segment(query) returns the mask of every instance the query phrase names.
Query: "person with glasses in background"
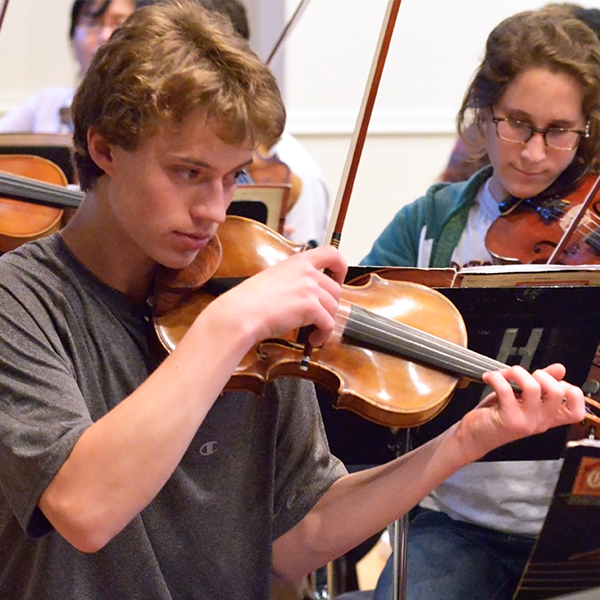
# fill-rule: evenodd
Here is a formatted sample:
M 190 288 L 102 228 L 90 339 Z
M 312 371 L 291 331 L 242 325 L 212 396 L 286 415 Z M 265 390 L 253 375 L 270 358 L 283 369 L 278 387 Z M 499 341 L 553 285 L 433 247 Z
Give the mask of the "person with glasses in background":
M 138 0 L 75 0 L 72 6 L 69 33 L 69 37 L 73 52 L 79 66 L 79 74 L 78 79 L 82 79 L 99 47 L 110 37 L 115 29 L 122 25 L 139 4 Z M 32 95 L 0 119 L 0 133 L 72 133 L 72 126 L 70 108 L 75 89 L 68 86 L 49 86 L 42 89 Z
M 465 96 L 457 118 L 459 134 L 467 130 L 479 145 L 480 155 L 486 154 L 490 163 L 463 182 L 434 184 L 421 198 L 401 209 L 381 234 L 361 264 L 374 266 L 463 267 L 494 263 L 485 243 L 486 231 L 499 216 L 501 203 L 510 198 L 531 198 L 545 191 L 572 165 L 578 172 L 594 164 L 600 152 L 600 44 L 594 32 L 579 19 L 542 9 L 517 14 L 501 22 L 488 37 L 485 55 Z M 484 599 L 507 600 L 511 599 L 544 521 L 560 469 L 560 460 L 478 462 L 461 469 L 425 498 L 412 514 L 408 529 L 406 583 L 408 600 L 479 600 Z M 374 596 L 375 600 L 390 600 L 393 596 L 393 566 L 391 558 L 382 572 Z
M 494 114 L 493 107 L 490 106 L 491 121 L 495 124 L 497 137 L 501 140 L 526 146 L 536 132 L 542 135 L 545 146 L 550 149 L 570 152 L 578 146 L 582 137 L 588 138 L 590 121 L 586 122 L 585 129 L 581 130 L 553 126 L 546 128 L 538 128 L 526 122 L 515 119 L 499 117 Z
M 437 181 L 450 182 L 465 181 L 485 165 L 489 164 L 489 160 L 486 154 L 476 151 L 474 156 L 470 141 L 471 132 L 468 128 L 463 130 L 451 152 L 448 162 Z M 585 8 L 577 4 L 569 3 L 551 3 L 544 6 L 544 10 L 553 11 L 558 15 L 567 16 L 573 16 L 581 20 L 593 30 L 600 39 L 600 9 L 592 8 Z

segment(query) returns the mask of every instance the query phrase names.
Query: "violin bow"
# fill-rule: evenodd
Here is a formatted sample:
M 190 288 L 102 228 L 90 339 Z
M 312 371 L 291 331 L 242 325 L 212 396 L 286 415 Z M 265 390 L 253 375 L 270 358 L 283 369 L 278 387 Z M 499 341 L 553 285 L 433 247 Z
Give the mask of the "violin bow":
M 2 8 L 0 12 L 0 30 L 2 27 L 7 10 L 9 2 L 9 0 L 4 0 L 4 2 Z
M 566 230 L 551 255 L 545 264 L 554 264 L 562 254 L 566 248 L 571 238 L 576 231 L 582 218 L 586 213 L 589 207 L 594 200 L 598 191 L 600 188 L 600 174 L 599 174 L 587 195 L 579 210 Z
M 380 82 L 401 3 L 401 0 L 389 0 L 378 42 L 358 117 L 346 161 L 328 229 L 325 239 L 330 239 L 330 244 L 339 248 L 343 226 L 346 216 L 366 138 L 368 129 Z
M 343 226 L 346 216 L 366 138 L 367 133 L 389 48 L 402 0 L 389 0 L 383 22 L 358 116 L 334 206 L 326 235 L 330 245 L 339 248 Z M 313 347 L 306 340 L 300 370 L 307 372 Z
M 331 239 L 330 244 L 339 247 L 341 234 L 361 157 L 380 82 L 401 3 L 401 0 L 388 0 L 388 3 L 369 76 L 342 176 L 336 200 L 334 204 L 326 239 Z M 281 44 L 296 23 L 308 4 L 308 0 L 301 0 L 266 61 L 267 65 L 271 62 Z
M 279 48 L 287 36 L 292 31 L 308 4 L 310 0 L 300 0 L 292 16 L 284 28 L 279 38 L 276 42 L 267 59 L 265 64 L 270 65 Z

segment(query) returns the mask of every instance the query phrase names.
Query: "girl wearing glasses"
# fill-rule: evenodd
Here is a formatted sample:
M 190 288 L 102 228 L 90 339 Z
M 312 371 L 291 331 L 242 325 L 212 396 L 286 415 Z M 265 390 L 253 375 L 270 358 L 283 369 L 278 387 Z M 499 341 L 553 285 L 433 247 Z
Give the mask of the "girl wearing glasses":
M 558 16 L 543 10 L 520 13 L 504 21 L 492 31 L 487 41 L 485 56 L 466 94 L 457 118 L 459 133 L 469 130 L 469 142 L 481 154 L 487 153 L 491 165 L 479 171 L 466 182 L 455 184 L 436 184 L 421 198 L 401 210 L 378 238 L 362 264 L 431 267 L 461 267 L 492 263 L 492 257 L 485 247 L 484 240 L 487 229 L 500 214 L 499 205 L 509 197 L 526 198 L 536 196 L 548 188 L 571 164 L 582 169 L 600 155 L 600 134 L 598 111 L 600 103 L 600 44 L 594 33 L 578 19 Z
M 595 34 L 580 20 L 543 10 L 523 12 L 500 23 L 488 37 L 485 56 L 465 96 L 457 118 L 459 132 L 475 132 L 481 154 L 487 153 L 491 164 L 478 171 L 467 182 L 435 184 L 422 198 L 401 209 L 377 240 L 362 264 L 382 266 L 455 267 L 490 264 L 494 261 L 485 244 L 485 233 L 500 213 L 500 205 L 510 197 L 525 198 L 536 196 L 552 185 L 571 164 L 578 170 L 591 165 L 600 154 L 599 108 L 600 102 L 600 44 Z M 521 461 L 517 462 L 479 462 L 464 468 L 422 501 L 409 526 L 406 579 L 408 600 L 463 600 L 489 598 L 510 600 L 543 522 L 559 473 L 560 461 Z M 375 600 L 392 600 L 392 562 L 387 563 L 375 593 Z
M 115 29 L 121 25 L 135 9 L 139 2 L 135 0 L 75 0 L 72 4 L 69 37 L 79 68 L 79 77 L 83 77 L 99 47 L 107 40 Z M 49 86 L 38 91 L 0 119 L 0 133 L 71 133 L 72 123 L 70 115 L 70 107 L 74 93 L 74 88 L 65 86 Z

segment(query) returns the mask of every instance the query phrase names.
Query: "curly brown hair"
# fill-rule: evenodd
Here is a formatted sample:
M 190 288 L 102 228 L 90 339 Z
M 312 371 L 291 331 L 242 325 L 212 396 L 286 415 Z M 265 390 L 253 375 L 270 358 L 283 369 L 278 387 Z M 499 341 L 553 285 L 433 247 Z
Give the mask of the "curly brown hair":
M 582 114 L 590 121 L 590 136 L 581 140 L 576 154 L 577 158 L 587 164 L 593 163 L 600 154 L 600 42 L 594 32 L 579 19 L 551 10 L 540 9 L 536 11 L 525 11 L 508 18 L 499 24 L 488 37 L 484 59 L 478 68 L 466 93 L 457 117 L 457 127 L 462 138 L 468 130 L 472 134 L 477 124 L 481 122 L 481 112 L 499 101 L 512 81 L 521 73 L 532 68 L 546 68 L 552 72 L 569 75 L 581 84 L 583 92 Z M 482 136 L 471 136 L 471 147 L 484 152 Z
M 218 124 L 219 135 L 225 143 L 238 144 L 249 137 L 256 143 L 272 144 L 281 136 L 285 122 L 285 110 L 275 78 L 269 69 L 250 49 L 246 41 L 235 35 L 228 19 L 206 10 L 192 0 L 172 0 L 155 5 L 139 8 L 98 51 L 75 95 L 73 107 L 75 161 L 81 186 L 85 190 L 91 189 L 103 172 L 90 157 L 87 144 L 87 133 L 91 127 L 110 142 L 128 150 L 134 150 L 139 142 L 157 132 L 160 125 L 166 123 L 181 124 L 190 114 L 201 110 Z

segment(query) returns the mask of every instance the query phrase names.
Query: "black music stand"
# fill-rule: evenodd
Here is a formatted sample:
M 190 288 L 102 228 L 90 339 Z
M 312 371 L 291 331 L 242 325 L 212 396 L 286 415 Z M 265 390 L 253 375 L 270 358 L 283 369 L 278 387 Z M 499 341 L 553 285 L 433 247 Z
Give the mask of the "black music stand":
M 600 340 L 600 287 L 560 287 L 475 288 L 437 288 L 454 303 L 465 321 L 470 349 L 507 364 L 522 364 L 531 371 L 555 362 L 563 363 L 567 370 L 566 380 L 580 387 L 586 380 Z M 367 465 L 382 464 L 396 457 L 405 447 L 404 432 L 377 425 L 345 410 L 335 410 L 335 394 L 322 388 L 318 388 L 321 409 L 332 452 L 348 465 Z M 477 405 L 485 391 L 484 384 L 470 383 L 468 387 L 456 390 L 448 406 L 429 422 L 411 430 L 414 448 L 421 445 L 444 431 Z M 539 460 L 559 458 L 563 452 L 568 428 L 564 427 L 506 445 L 488 454 L 483 460 Z M 349 271 L 348 281 L 374 268 L 352 267 Z
M 567 380 L 580 387 L 586 380 L 600 340 L 600 287 L 548 287 L 456 288 L 438 288 L 460 311 L 467 329 L 470 349 L 507 364 L 521 364 L 531 371 L 555 362 L 562 362 L 567 370 Z M 417 447 L 443 432 L 479 403 L 486 391 L 484 384 L 472 383 L 466 388 L 456 390 L 448 406 L 428 423 L 410 430 L 392 429 L 371 423 L 348 411 L 335 409 L 335 394 L 322 388 L 317 389 L 324 422 L 332 453 L 353 468 L 385 463 L 404 453 L 408 447 Z M 563 427 L 506 445 L 488 454 L 482 461 L 560 459 L 564 451 L 569 427 Z M 350 267 L 348 281 L 376 269 L 371 267 Z
M 284 220 L 287 209 L 291 188 L 291 184 L 244 184 L 238 186 L 234 193 L 233 200 L 227 211 L 228 215 L 242 216 L 262 223 L 274 230 L 283 233 Z
M 59 166 L 64 173 L 69 183 L 76 183 L 75 172 L 72 157 L 72 134 L 65 134 L 7 133 L 5 134 L 0 134 L 0 154 L 25 154 L 39 156 L 48 160 Z
M 569 594 L 585 590 L 595 589 L 579 595 L 560 596 L 560 598 L 600 598 L 600 553 L 600 440 L 584 439 L 567 443 L 564 462 L 552 501 L 541 532 L 537 540 L 513 600 L 542 600 L 554 598 L 556 594 Z

